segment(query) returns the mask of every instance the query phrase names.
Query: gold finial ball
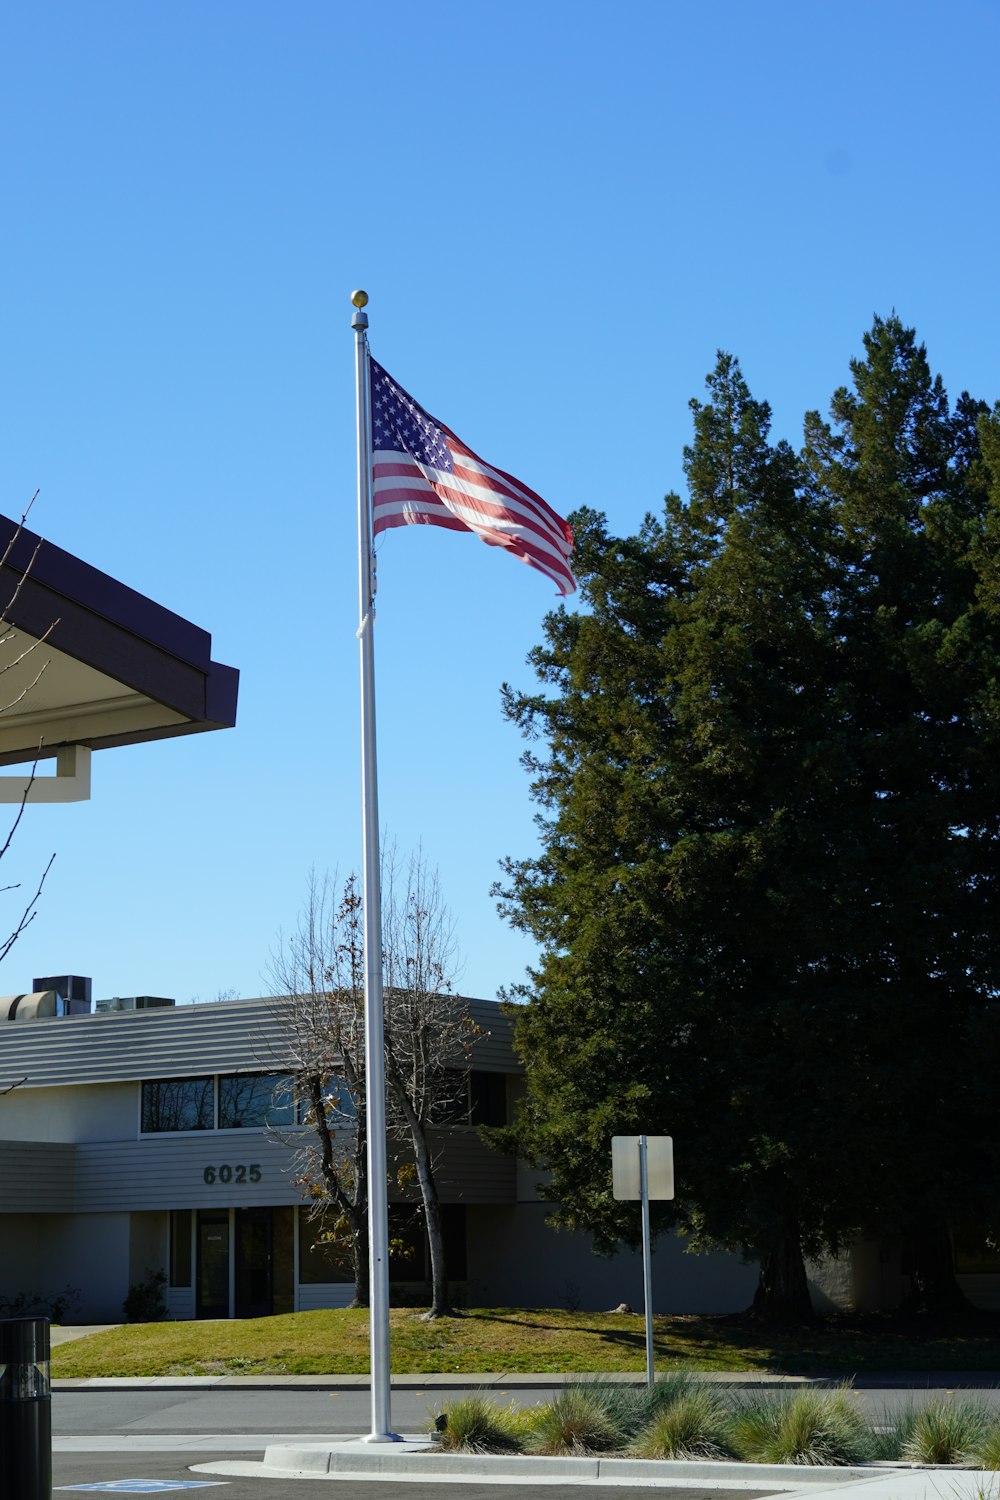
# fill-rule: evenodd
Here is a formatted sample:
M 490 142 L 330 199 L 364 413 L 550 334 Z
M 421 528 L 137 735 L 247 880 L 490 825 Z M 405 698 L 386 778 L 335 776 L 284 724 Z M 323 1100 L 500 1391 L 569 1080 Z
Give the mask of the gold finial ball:
M 359 309 L 364 308 L 367 304 L 369 300 L 368 295 L 364 290 L 358 289 L 351 294 L 351 301 L 354 306 Z

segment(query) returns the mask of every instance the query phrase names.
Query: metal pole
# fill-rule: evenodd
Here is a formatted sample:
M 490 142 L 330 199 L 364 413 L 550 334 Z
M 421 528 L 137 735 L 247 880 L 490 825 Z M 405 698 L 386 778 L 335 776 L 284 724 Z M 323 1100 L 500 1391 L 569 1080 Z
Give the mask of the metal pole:
M 364 1442 L 386 1442 L 399 1440 L 391 1429 L 391 1395 L 388 1254 L 387 1171 L 380 870 L 374 675 L 374 581 L 372 564 L 370 392 L 367 343 L 367 294 L 358 290 L 352 295 L 356 361 L 357 476 L 359 552 L 359 614 L 363 846 L 365 1003 L 366 1111 L 369 1207 L 370 1339 L 372 1428 Z
M 653 1347 L 651 1252 L 651 1237 L 647 1161 L 647 1137 L 642 1133 L 639 1138 L 640 1187 L 642 1223 L 643 1265 L 647 1384 L 651 1389 L 655 1381 Z
M 52 1433 L 50 1369 L 50 1328 L 48 1318 L 22 1318 L 0 1321 L 0 1493 L 22 1500 L 52 1500 Z

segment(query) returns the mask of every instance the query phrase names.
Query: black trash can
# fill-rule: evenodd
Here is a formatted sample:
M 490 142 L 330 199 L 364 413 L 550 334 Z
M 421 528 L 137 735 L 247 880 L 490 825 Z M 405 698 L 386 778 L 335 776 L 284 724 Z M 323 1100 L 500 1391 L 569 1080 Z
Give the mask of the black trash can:
M 50 1331 L 48 1318 L 20 1318 L 0 1321 L 0 1494 L 13 1500 L 51 1500 L 52 1488 L 51 1387 L 50 1380 Z

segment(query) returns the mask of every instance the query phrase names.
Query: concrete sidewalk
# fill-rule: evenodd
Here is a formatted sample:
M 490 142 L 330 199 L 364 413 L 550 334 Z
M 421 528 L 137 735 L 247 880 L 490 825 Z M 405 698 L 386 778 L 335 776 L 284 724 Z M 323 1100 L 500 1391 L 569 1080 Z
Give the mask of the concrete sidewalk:
M 50 1325 L 50 1347 L 55 1348 L 66 1343 L 123 1326 L 119 1324 L 108 1325 Z

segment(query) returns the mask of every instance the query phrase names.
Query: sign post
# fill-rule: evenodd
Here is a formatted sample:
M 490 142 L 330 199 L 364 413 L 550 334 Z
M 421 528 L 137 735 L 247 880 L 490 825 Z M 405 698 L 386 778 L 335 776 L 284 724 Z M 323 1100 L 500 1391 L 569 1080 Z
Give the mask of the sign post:
M 652 1387 L 655 1381 L 653 1351 L 650 1199 L 673 1200 L 674 1191 L 672 1138 L 668 1136 L 616 1136 L 612 1138 L 612 1164 L 613 1196 L 619 1200 L 641 1200 L 647 1386 Z

